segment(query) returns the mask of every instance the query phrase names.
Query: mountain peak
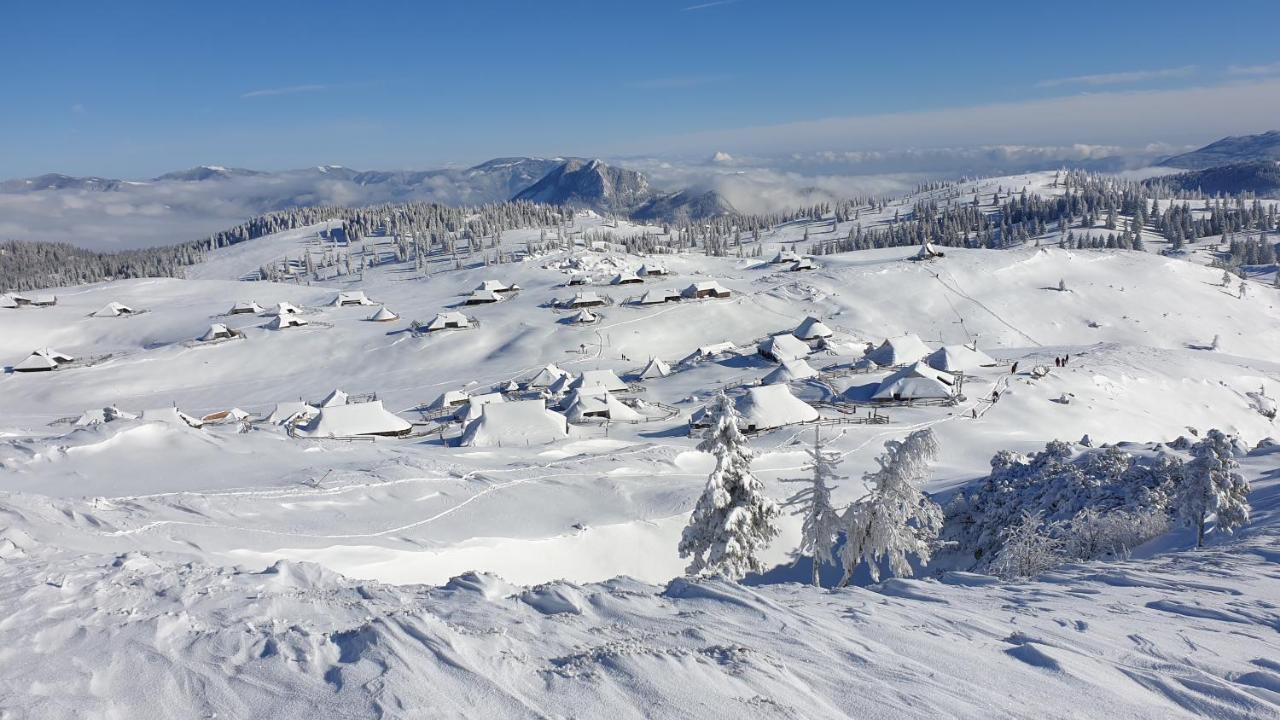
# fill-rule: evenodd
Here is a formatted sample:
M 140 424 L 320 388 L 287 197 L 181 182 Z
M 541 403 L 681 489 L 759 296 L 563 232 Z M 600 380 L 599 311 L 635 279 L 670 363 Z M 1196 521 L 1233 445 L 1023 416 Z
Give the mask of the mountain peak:
M 1280 130 L 1271 130 L 1259 134 L 1225 137 L 1196 150 L 1166 158 L 1159 165 L 1194 170 L 1200 170 L 1225 165 L 1263 160 L 1280 161 Z

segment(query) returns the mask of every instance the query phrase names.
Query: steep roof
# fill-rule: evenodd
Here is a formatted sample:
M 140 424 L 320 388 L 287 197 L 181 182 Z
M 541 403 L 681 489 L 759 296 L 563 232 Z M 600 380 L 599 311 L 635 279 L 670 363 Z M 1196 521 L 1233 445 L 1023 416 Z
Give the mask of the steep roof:
M 673 299 L 679 299 L 683 296 L 678 292 L 672 289 L 651 289 L 644 294 L 640 300 L 640 304 L 661 304 Z
M 938 349 L 926 358 L 926 363 L 934 369 L 950 372 L 960 372 L 972 370 L 980 367 L 997 365 L 996 361 L 984 352 L 976 348 L 965 345 L 949 345 Z
M 114 406 L 107 406 L 102 408 L 98 408 L 86 411 L 74 422 L 75 426 L 87 426 L 105 423 L 120 419 L 136 419 L 138 415 L 124 411 Z
M 919 361 L 932 352 L 931 348 L 912 333 L 884 340 L 881 345 L 865 356 L 880 366 L 890 366 L 911 364 Z
M 407 434 L 412 428 L 411 424 L 385 409 L 381 401 L 338 405 L 322 408 L 318 415 L 297 429 L 297 434 L 308 437 L 345 437 L 375 435 L 399 436 Z
M 446 312 L 437 314 L 434 319 L 426 325 L 426 329 L 431 331 L 450 328 L 448 327 L 470 327 L 471 324 L 469 318 L 458 312 Z
M 461 445 L 471 447 L 520 447 L 545 444 L 568 437 L 567 421 L 565 417 L 546 408 L 542 399 L 484 405 L 481 415 L 466 426 L 461 441 Z
M 808 356 L 811 352 L 809 346 L 789 333 L 772 336 L 761 342 L 758 349 L 761 354 L 778 362 L 803 358 Z
M 443 409 L 467 403 L 470 397 L 469 394 L 461 390 L 450 390 L 444 392 L 432 403 L 431 407 L 437 409 Z
M 671 373 L 671 366 L 659 358 L 654 357 L 650 359 L 648 363 L 638 376 L 645 379 L 665 377 Z
M 819 416 L 818 411 L 793 395 L 786 384 L 773 384 L 748 388 L 747 393 L 736 400 L 735 405 L 742 418 L 742 428 L 760 430 L 774 428 L 786 425 L 816 420 Z
M 871 399 L 881 400 L 902 399 L 943 399 L 952 397 L 955 393 L 955 378 L 946 372 L 937 370 L 921 362 L 917 362 L 892 374 L 880 383 Z
M 232 337 L 234 334 L 225 323 L 212 323 L 204 335 L 200 336 L 199 340 L 205 342 L 223 338 Z
M 352 291 L 340 291 L 331 304 L 337 306 L 354 304 L 359 305 L 374 305 L 373 301 L 368 298 L 363 290 L 356 290 Z
M 478 418 L 481 414 L 484 407 L 490 404 L 507 402 L 505 398 L 500 392 L 493 392 L 476 395 L 468 396 L 468 403 L 465 409 L 461 411 L 461 419 L 465 422 L 469 422 Z
M 203 425 L 203 421 L 181 412 L 175 407 L 165 407 L 145 410 L 141 413 L 141 422 L 156 422 L 179 426 L 185 426 L 197 429 Z
M 349 401 L 349 394 L 340 389 L 335 388 L 317 405 L 321 408 L 331 407 L 337 405 L 346 405 Z
M 595 370 L 586 370 L 569 385 L 573 389 L 588 389 L 601 388 L 608 391 L 626 391 L 628 387 L 611 369 L 599 369 Z
M 580 324 L 587 324 L 595 322 L 599 319 L 599 316 L 591 312 L 587 309 L 583 308 L 572 317 L 572 322 Z
M 767 385 L 787 383 L 796 380 L 810 379 L 818 376 L 818 372 L 803 359 L 785 360 L 780 365 L 771 371 L 762 378 L 762 383 Z
M 293 315 L 283 314 L 278 314 L 267 325 L 268 329 L 277 330 L 293 327 L 300 327 L 309 324 L 305 319 Z
M 615 422 L 636 421 L 643 419 L 641 415 L 608 392 L 592 393 L 576 392 L 566 407 L 566 414 L 571 422 L 580 422 L 602 414 L 610 420 Z
M 318 409 L 304 402 L 292 402 L 278 403 L 273 410 L 267 417 L 266 421 L 273 424 L 284 424 L 300 418 L 310 419 L 319 413 Z
M 531 388 L 549 387 L 559 379 L 570 374 L 553 364 L 549 364 L 537 372 L 533 378 L 528 381 L 527 386 Z
M 833 334 L 832 330 L 816 317 L 810 316 L 799 324 L 792 334 L 796 337 L 802 340 L 809 340 L 821 338 L 831 337 Z
M 276 316 L 301 314 L 301 310 L 296 306 L 287 302 L 279 302 L 272 310 L 269 314 Z
M 235 303 L 232 307 L 231 312 L 234 313 L 238 312 L 243 313 L 262 313 L 265 309 L 260 305 L 253 301 L 248 302 L 241 302 Z
M 370 321 L 379 322 L 385 322 L 397 320 L 399 316 L 395 313 L 391 311 L 383 304 L 379 309 L 368 318 Z
M 93 317 L 114 317 L 134 313 L 134 310 L 130 307 L 118 302 L 112 301 L 93 313 Z

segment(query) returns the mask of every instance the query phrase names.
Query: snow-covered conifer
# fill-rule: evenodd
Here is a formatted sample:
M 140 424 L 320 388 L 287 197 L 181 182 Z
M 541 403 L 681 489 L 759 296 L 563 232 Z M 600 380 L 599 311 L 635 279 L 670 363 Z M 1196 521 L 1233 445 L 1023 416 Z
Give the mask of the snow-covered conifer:
M 785 505 L 793 509 L 793 514 L 803 517 L 800 544 L 796 551 L 798 555 L 808 554 L 812 559 L 812 584 L 820 586 L 820 569 L 822 565 L 834 561 L 833 549 L 839 529 L 839 515 L 831 504 L 831 488 L 828 483 L 842 478 L 836 473 L 841 457 L 837 452 L 827 450 L 822 443 L 820 431 L 815 427 L 814 445 L 807 452 L 810 458 L 804 469 L 810 473 L 808 477 L 789 479 L 783 481 L 804 485 L 786 501 Z
M 1240 464 L 1234 459 L 1232 438 L 1216 429 L 1211 429 L 1204 438 L 1191 447 L 1193 458 L 1186 465 L 1175 494 L 1174 507 L 1179 518 L 1187 525 L 1197 530 L 1197 547 L 1203 545 L 1206 521 L 1210 515 L 1216 515 L 1216 527 L 1229 533 L 1248 522 L 1251 509 L 1247 497 L 1251 486 L 1237 470 Z
M 691 574 L 717 574 L 736 580 L 751 572 L 761 572 L 764 568 L 757 555 L 777 535 L 776 520 L 780 512 L 776 503 L 764 495 L 763 483 L 751 473 L 750 465 L 754 455 L 739 427 L 740 417 L 731 400 L 721 391 L 709 410 L 712 422 L 697 449 L 715 455 L 716 463 L 679 543 L 679 557 L 691 559 L 686 571 Z
M 891 575 L 901 577 L 913 574 L 907 557 L 914 554 L 923 565 L 932 557 L 932 547 L 943 525 L 943 513 L 940 507 L 918 489 L 916 483 L 928 478 L 929 462 L 937 456 L 938 446 L 933 431 L 926 429 L 913 432 L 903 441 L 892 440 L 885 443 L 886 452 L 876 459 L 881 468 L 864 475 L 863 481 L 873 485 L 869 494 L 849 508 L 842 517 L 846 541 L 841 553 L 844 575 L 841 584 L 847 584 L 858 566 L 866 562 L 873 580 L 879 580 L 881 559 L 888 558 Z

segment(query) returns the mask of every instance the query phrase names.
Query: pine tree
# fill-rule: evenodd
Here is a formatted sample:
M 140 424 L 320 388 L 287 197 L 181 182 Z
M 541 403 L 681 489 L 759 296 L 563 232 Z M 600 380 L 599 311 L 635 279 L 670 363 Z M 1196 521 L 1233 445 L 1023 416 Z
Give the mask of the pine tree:
M 831 489 L 827 482 L 842 479 L 836 472 L 841 459 L 839 453 L 827 450 L 823 445 L 820 432 L 816 427 L 813 447 L 807 450 L 810 459 L 805 468 L 810 477 L 787 479 L 783 482 L 800 483 L 805 485 L 788 499 L 784 505 L 793 509 L 793 514 L 803 517 L 800 544 L 795 554 L 802 556 L 808 554 L 812 559 L 812 584 L 821 587 L 820 570 L 823 564 L 833 562 L 833 550 L 838 532 L 839 515 L 831 504 Z
M 763 484 L 751 473 L 750 465 L 754 455 L 739 427 L 740 417 L 730 399 L 721 391 L 709 410 L 713 422 L 696 449 L 715 455 L 716 465 L 684 531 L 678 549 L 681 558 L 692 558 L 686 572 L 690 574 L 719 575 L 736 580 L 751 572 L 762 572 L 764 568 L 757 555 L 777 535 L 776 520 L 780 512 L 777 504 L 763 494 Z
M 915 555 L 922 564 L 927 564 L 932 554 L 932 546 L 943 524 L 942 509 L 914 485 L 927 478 L 929 473 L 928 463 L 937 456 L 938 444 L 931 430 L 925 429 L 911 433 L 904 441 L 889 441 L 885 443 L 886 452 L 876 459 L 881 468 L 864 475 L 863 481 L 874 485 L 869 494 L 849 508 L 841 518 L 847 540 L 840 554 L 845 574 L 840 584 L 847 585 L 859 564 L 866 563 L 873 581 L 879 581 L 881 560 L 887 556 L 891 575 L 899 577 L 909 576 L 913 573 L 907 555 Z
M 1195 528 L 1197 533 L 1197 547 L 1203 546 L 1206 521 L 1211 514 L 1216 516 L 1218 529 L 1230 533 L 1247 523 L 1251 509 L 1247 498 L 1251 486 L 1237 470 L 1239 466 L 1233 455 L 1232 439 L 1218 429 L 1211 429 L 1204 438 L 1192 446 L 1193 459 L 1187 463 L 1175 496 L 1175 511 L 1184 524 Z

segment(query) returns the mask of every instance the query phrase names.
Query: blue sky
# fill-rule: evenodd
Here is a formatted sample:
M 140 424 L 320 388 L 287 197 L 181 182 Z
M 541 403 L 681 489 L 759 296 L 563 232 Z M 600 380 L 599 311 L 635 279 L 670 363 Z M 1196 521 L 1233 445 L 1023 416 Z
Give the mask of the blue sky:
M 8 69 L 0 76 L 0 177 L 52 171 L 137 178 L 202 163 L 272 169 L 331 163 L 363 168 L 428 167 L 511 154 L 707 154 L 716 149 L 758 153 L 980 143 L 1193 143 L 1227 133 L 1259 132 L 1280 107 L 1280 2 L 1181 3 L 1093 2 L 1007 3 L 708 0 L 633 2 L 259 2 L 250 3 L 54 2 L 7 4 L 0 32 Z M 1068 121 L 1074 112 L 1091 117 L 1079 127 Z

